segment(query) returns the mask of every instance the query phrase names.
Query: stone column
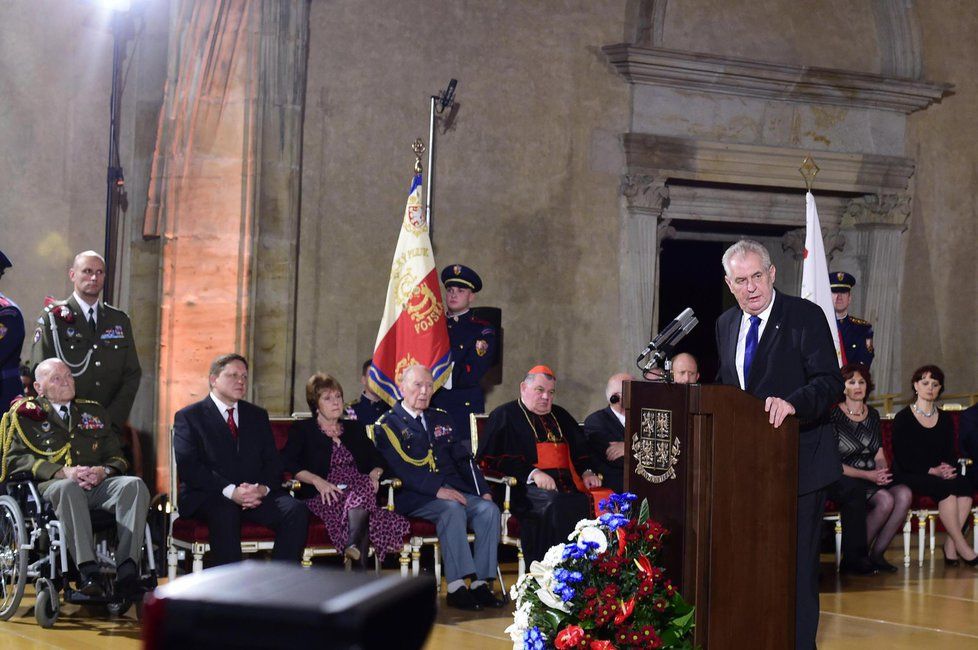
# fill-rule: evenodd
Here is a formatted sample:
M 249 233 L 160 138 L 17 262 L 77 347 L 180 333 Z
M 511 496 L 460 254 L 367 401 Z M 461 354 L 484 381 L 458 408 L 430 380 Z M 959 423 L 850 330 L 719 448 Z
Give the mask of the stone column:
M 635 358 L 650 339 L 656 305 L 660 227 L 660 218 L 668 202 L 668 189 L 665 185 L 665 179 L 639 173 L 623 175 L 620 186 L 622 226 L 620 230 L 621 244 L 619 293 L 620 301 L 620 320 L 622 324 L 622 344 L 621 367 L 630 371 L 634 370 Z
M 862 272 L 862 313 L 857 315 L 871 322 L 874 329 L 875 356 L 872 368 L 877 394 L 899 392 L 905 383 L 900 362 L 900 333 L 899 322 L 903 256 L 905 241 L 902 235 L 908 228 L 911 211 L 911 197 L 907 194 L 870 195 L 853 199 L 847 206 L 842 221 L 843 228 L 853 228 L 853 251 L 859 261 Z

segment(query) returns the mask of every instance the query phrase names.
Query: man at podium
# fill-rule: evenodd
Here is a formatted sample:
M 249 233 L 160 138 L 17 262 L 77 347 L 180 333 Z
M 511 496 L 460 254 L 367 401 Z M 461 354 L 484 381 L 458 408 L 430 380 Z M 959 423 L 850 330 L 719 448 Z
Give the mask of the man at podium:
M 479 452 L 479 459 L 488 469 L 515 477 L 519 483 L 514 492 L 513 511 L 520 517 L 522 546 L 526 563 L 541 559 L 552 545 L 565 541 L 579 520 L 589 516 L 591 508 L 588 490 L 601 486 L 601 480 L 592 469 L 586 442 L 578 422 L 565 410 L 553 403 L 556 381 L 553 371 L 547 366 L 539 365 L 530 369 L 520 387 L 520 398 L 495 408 L 488 418 L 486 436 Z
M 818 581 L 820 524 L 824 508 L 825 488 L 841 476 L 841 465 L 829 416 L 831 409 L 841 398 L 843 387 L 837 357 L 826 317 L 815 303 L 774 291 L 776 270 L 765 247 L 756 241 L 742 239 L 727 249 L 722 258 L 727 285 L 739 305 L 728 310 L 717 320 L 716 333 L 720 365 L 717 379 L 720 383 L 737 386 L 764 401 L 770 424 L 778 428 L 789 414 L 799 419 L 795 648 L 807 650 L 814 649 L 819 616 Z

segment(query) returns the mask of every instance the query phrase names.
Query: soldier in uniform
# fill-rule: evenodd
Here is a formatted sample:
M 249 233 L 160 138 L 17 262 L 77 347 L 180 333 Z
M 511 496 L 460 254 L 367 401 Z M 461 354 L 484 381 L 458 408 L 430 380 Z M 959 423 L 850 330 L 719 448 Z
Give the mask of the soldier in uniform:
M 851 290 L 855 283 L 855 277 L 845 272 L 831 272 L 829 277 L 838 329 L 844 349 L 844 362 L 849 364 L 860 363 L 870 367 L 874 357 L 873 330 L 871 323 L 847 314 L 851 300 Z
M 393 472 L 402 480 L 403 486 L 395 500 L 395 508 L 400 514 L 427 519 L 435 524 L 445 567 L 448 605 L 459 609 L 479 610 L 485 607 L 501 608 L 505 603 L 495 597 L 491 586 L 497 570 L 497 549 L 500 537 L 500 511 L 494 502 L 482 472 L 475 466 L 470 452 L 463 441 L 469 437 L 457 429 L 449 413 L 429 406 L 433 385 L 432 373 L 426 366 L 414 365 L 404 370 L 397 383 L 404 398 L 376 422 L 375 437 L 377 447 Z M 475 533 L 475 544 L 470 548 L 467 538 L 467 529 Z
M 77 254 L 69 274 L 75 290 L 67 300 L 53 302 L 43 310 L 34 334 L 31 359 L 34 366 L 46 358 L 56 357 L 65 362 L 74 375 L 79 397 L 96 401 L 105 407 L 115 431 L 120 434 L 127 420 L 140 383 L 141 372 L 129 317 L 124 312 L 101 301 L 100 297 L 105 277 L 105 262 L 101 255 L 92 250 Z
M 10 445 L 0 479 L 17 472 L 30 472 L 39 483 L 39 491 L 51 503 L 62 526 L 67 548 L 80 573 L 78 591 L 88 596 L 102 596 L 103 592 L 94 546 L 89 509 L 100 509 L 114 512 L 118 536 L 116 586 L 115 594 L 137 597 L 141 592 L 138 567 L 150 497 L 146 486 L 139 477 L 124 476 L 128 466 L 122 454 L 118 436 L 111 432 L 106 411 L 96 402 L 75 398 L 74 381 L 70 369 L 59 359 L 46 359 L 35 368 L 37 397 L 21 399 L 12 407 L 5 422 L 9 429 L 0 433 Z
M 390 407 L 370 389 L 367 382 L 368 374 L 372 359 L 367 359 L 362 365 L 360 382 L 363 388 L 359 399 L 345 404 L 345 418 L 362 422 L 365 426 L 375 423 L 379 417 L 388 411 Z
M 15 303 L 0 292 L 0 412 L 7 410 L 12 400 L 22 392 L 22 385 L 19 373 L 20 356 L 25 334 L 25 326 L 21 311 Z M 11 263 L 4 253 L 0 250 L 0 278 L 6 269 L 12 267 Z
M 496 353 L 496 331 L 489 322 L 475 316 L 470 309 L 475 296 L 482 288 L 482 280 L 475 271 L 463 265 L 455 264 L 442 269 L 441 278 L 446 290 L 447 324 L 452 353 L 453 365 L 451 390 L 443 387 L 436 393 L 433 400 L 434 405 L 448 412 L 459 427 L 468 427 L 470 413 L 483 413 L 485 409 L 485 396 L 480 381 L 493 364 Z

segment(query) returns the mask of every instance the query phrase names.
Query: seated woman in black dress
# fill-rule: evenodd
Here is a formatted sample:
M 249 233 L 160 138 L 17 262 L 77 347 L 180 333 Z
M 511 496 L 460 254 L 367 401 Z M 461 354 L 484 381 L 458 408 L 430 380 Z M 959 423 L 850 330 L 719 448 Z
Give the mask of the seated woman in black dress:
M 316 373 L 306 383 L 306 398 L 313 417 L 295 423 L 291 428 L 286 446 L 282 453 L 285 469 L 303 484 L 296 497 L 304 500 L 310 511 L 322 520 L 333 544 L 344 549 L 345 560 L 365 566 L 370 543 L 382 562 L 386 553 L 401 549 L 410 524 L 404 517 L 377 505 L 376 494 L 387 464 L 367 436 L 364 425 L 354 420 L 339 420 L 344 412 L 343 390 L 338 381 L 326 374 Z
M 840 504 L 843 527 L 843 559 L 840 569 L 862 574 L 872 573 L 878 570 L 894 572 L 898 569 L 885 560 L 884 554 L 893 538 L 905 523 L 912 496 L 910 488 L 894 482 L 883 451 L 879 412 L 865 401 L 874 388 L 870 371 L 864 364 L 851 364 L 843 367 L 841 371 L 845 384 L 845 399 L 831 414 L 836 433 L 844 476 L 829 488 L 829 496 Z
M 960 559 L 973 566 L 978 565 L 978 556 L 964 538 L 962 528 L 972 508 L 972 488 L 970 482 L 957 474 L 952 423 L 949 416 L 937 408 L 935 402 L 943 391 L 944 374 L 938 366 L 926 365 L 916 370 L 912 376 L 912 386 L 916 396 L 916 400 L 896 415 L 893 428 L 893 449 L 895 458 L 896 480 L 909 486 L 915 494 L 929 496 L 938 502 L 939 517 L 947 533 L 943 549 L 947 565 L 956 565 Z

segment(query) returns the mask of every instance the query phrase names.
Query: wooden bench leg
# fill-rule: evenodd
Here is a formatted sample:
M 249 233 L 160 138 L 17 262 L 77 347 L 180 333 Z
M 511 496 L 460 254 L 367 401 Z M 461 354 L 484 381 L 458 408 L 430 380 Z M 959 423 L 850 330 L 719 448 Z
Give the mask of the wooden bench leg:
M 918 531 L 918 566 L 923 566 L 924 558 L 925 537 L 926 519 L 926 511 L 920 511 L 916 513 Z
M 842 530 L 841 514 L 837 520 L 836 520 L 834 529 L 835 535 L 835 563 L 838 572 L 841 562 L 842 534 Z
M 517 546 L 518 573 L 518 580 L 524 577 L 526 569 L 525 561 L 521 545 Z
M 416 544 L 412 541 L 411 551 L 412 567 L 412 576 L 417 577 L 420 573 L 420 550 L 421 546 L 420 541 Z
M 409 544 L 404 544 L 399 554 L 400 575 L 405 578 L 409 576 L 409 571 L 408 567 L 410 563 L 411 547 Z
M 936 530 L 935 521 L 936 517 L 932 514 L 929 513 L 927 518 L 928 526 L 930 556 L 934 559 L 935 551 L 935 544 Z
M 176 579 L 177 570 L 178 554 L 177 548 L 172 545 L 168 547 L 167 556 L 167 577 L 170 582 Z
M 437 593 L 441 593 L 442 583 L 442 579 L 440 547 L 440 543 L 436 543 L 433 545 L 434 559 L 434 569 L 437 588 Z
M 912 514 L 908 512 L 903 531 L 904 555 L 904 566 L 909 568 L 911 560 L 910 550 L 911 540 L 911 520 Z

